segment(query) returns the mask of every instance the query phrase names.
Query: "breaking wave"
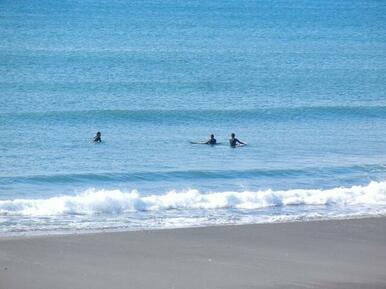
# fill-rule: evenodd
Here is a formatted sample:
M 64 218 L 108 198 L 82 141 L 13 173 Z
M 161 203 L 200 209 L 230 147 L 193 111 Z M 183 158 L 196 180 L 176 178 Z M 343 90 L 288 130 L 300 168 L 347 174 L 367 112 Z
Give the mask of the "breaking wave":
M 44 216 L 65 215 L 123 214 L 128 212 L 175 210 L 189 210 L 200 209 L 205 210 L 228 209 L 253 210 L 268 207 L 277 207 L 303 205 L 322 206 L 334 205 L 339 206 L 372 205 L 386 205 L 386 182 L 378 182 L 374 181 L 365 186 L 341 187 L 323 190 L 317 189 L 297 189 L 277 191 L 271 190 L 237 192 L 233 191 L 215 192 L 205 193 L 195 190 L 189 190 L 180 192 L 171 191 L 161 195 L 143 195 L 136 191 L 126 192 L 118 190 L 102 190 L 90 189 L 77 195 L 52 197 L 45 199 L 26 199 L 4 200 L 0 201 L 0 215 Z

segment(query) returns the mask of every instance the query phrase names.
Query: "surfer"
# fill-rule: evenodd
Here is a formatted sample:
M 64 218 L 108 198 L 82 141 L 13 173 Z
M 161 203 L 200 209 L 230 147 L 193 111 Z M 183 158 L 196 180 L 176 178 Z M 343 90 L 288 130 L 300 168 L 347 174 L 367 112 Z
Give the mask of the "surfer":
M 236 138 L 234 133 L 232 133 L 231 136 L 230 141 L 229 139 L 230 145 L 230 146 L 234 148 L 238 145 L 247 145 Z
M 101 132 L 98 131 L 96 134 L 96 135 L 93 140 L 94 143 L 101 143 L 102 142 L 101 137 Z
M 211 133 L 210 138 L 205 144 L 214 145 L 218 142 L 216 140 L 213 133 L 212 135 Z
M 212 135 L 211 133 L 209 140 L 201 142 L 194 142 L 190 141 L 191 144 L 198 144 L 213 145 L 220 144 L 218 143 L 217 142 L 215 138 L 213 133 Z

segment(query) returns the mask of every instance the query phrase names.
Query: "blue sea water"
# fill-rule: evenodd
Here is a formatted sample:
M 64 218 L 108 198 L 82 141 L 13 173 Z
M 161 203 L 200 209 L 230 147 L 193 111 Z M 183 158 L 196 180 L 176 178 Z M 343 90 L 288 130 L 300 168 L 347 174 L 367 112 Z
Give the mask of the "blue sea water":
M 60 0 L 1 0 L 0 9 L 0 233 L 55 232 L 114 229 L 139 229 L 338 218 L 386 215 L 386 2 L 374 0 L 253 0 L 224 1 L 212 0 Z M 229 135 L 233 132 L 249 145 L 234 149 L 228 146 Z M 212 132 L 222 146 L 191 145 L 189 141 L 205 141 Z M 101 130 L 103 143 L 94 145 L 91 141 L 96 132 Z

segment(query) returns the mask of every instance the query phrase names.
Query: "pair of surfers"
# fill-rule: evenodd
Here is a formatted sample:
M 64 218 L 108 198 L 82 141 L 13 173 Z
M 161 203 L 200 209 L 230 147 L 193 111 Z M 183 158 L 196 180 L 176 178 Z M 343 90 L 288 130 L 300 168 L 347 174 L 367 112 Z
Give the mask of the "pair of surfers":
M 236 138 L 235 134 L 233 132 L 229 141 L 230 146 L 234 148 L 235 147 L 239 145 L 245 145 L 247 144 L 243 142 Z M 202 144 L 214 145 L 218 144 L 216 139 L 215 138 L 213 134 L 211 134 L 209 140 L 208 140 L 205 142 L 199 143 Z

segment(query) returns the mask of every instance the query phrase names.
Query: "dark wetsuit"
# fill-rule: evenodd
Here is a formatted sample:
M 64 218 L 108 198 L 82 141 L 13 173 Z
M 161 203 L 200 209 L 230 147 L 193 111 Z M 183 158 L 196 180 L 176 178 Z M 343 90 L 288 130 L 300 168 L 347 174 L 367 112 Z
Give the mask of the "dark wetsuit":
M 232 138 L 228 141 L 230 142 L 230 146 L 232 147 L 236 147 L 237 144 L 245 144 L 243 143 L 236 138 Z
M 101 141 L 101 136 L 95 136 L 94 138 L 94 142 L 99 142 L 99 144 L 102 140 Z
M 209 139 L 206 143 L 206 144 L 215 145 L 216 143 L 216 139 L 214 138 Z

